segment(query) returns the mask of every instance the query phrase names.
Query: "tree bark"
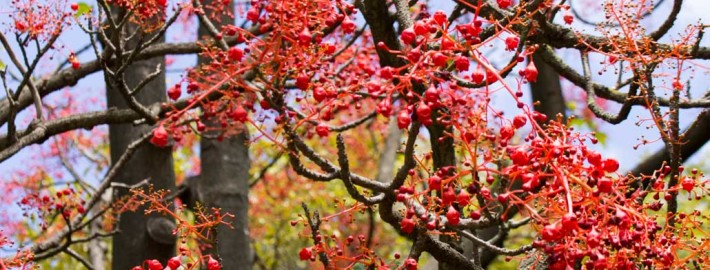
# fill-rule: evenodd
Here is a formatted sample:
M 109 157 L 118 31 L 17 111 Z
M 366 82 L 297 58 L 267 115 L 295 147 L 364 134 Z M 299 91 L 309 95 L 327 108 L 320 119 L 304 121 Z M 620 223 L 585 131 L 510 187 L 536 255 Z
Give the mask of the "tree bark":
M 199 199 L 205 206 L 221 208 L 221 212 L 234 215 L 232 222 L 233 229 L 221 224 L 216 229 L 213 249 L 208 251 L 220 258 L 224 269 L 251 269 L 253 262 L 253 254 L 251 250 L 248 226 L 248 195 L 249 187 L 248 180 L 250 163 L 247 144 L 248 136 L 246 131 L 238 135 L 225 139 L 221 142 L 203 137 L 201 143 L 202 172 L 197 184 L 197 192 Z
M 156 259 L 165 264 L 169 258 L 175 255 L 175 237 L 171 232 L 174 227 L 174 221 L 156 213 L 147 215 L 143 212 L 145 208 L 141 207 L 137 211 L 122 213 L 118 225 L 120 233 L 113 237 L 112 262 L 112 269 L 130 269 L 141 264 L 148 259 Z M 134 185 L 148 178 L 155 190 L 174 190 L 175 180 L 173 165 L 172 151 L 170 147 L 160 148 L 146 142 L 138 148 L 123 170 L 118 173 L 115 181 L 128 185 Z M 110 156 L 112 161 L 116 161 L 123 153 L 131 142 L 151 131 L 154 127 L 147 124 L 135 125 L 130 123 L 109 125 Z M 165 60 L 163 56 L 135 62 L 127 68 L 124 78 L 129 88 L 134 87 L 151 73 L 155 71 L 157 64 L 164 66 Z M 165 75 L 162 71 L 158 76 L 148 83 L 146 87 L 135 95 L 136 99 L 143 104 L 150 104 L 167 101 L 165 92 L 166 88 Z M 130 108 L 118 89 L 113 89 L 107 84 L 107 107 L 123 109 Z M 118 190 L 118 197 L 129 195 L 128 190 L 122 188 Z M 125 45 L 129 48 L 134 47 L 138 36 Z M 128 25 L 128 30 L 135 30 L 136 25 Z
M 232 222 L 233 229 L 221 224 L 216 228 L 213 248 L 207 252 L 218 257 L 222 264 L 223 269 L 229 269 L 242 270 L 251 269 L 254 257 L 251 248 L 248 227 L 248 211 L 249 175 L 250 161 L 247 144 L 249 136 L 246 127 L 243 132 L 236 135 L 225 137 L 223 141 L 209 138 L 216 135 L 215 132 L 201 138 L 201 176 L 196 185 L 198 199 L 204 206 L 220 208 L 222 213 L 229 213 L 235 216 Z M 233 23 L 233 19 L 223 13 L 218 21 L 213 19 L 214 26 L 219 30 L 221 26 Z M 219 123 L 206 119 L 202 119 L 208 128 L 221 129 Z M 210 34 L 205 25 L 201 23 L 198 33 L 200 38 Z M 215 16 L 212 9 L 204 8 L 206 17 L 211 19 Z M 197 65 L 208 64 L 211 60 L 200 57 Z M 204 7 L 211 5 L 213 1 L 201 1 Z M 233 5 L 231 1 L 226 10 L 233 10 Z
M 560 80 L 560 74 L 552 67 L 544 61 L 540 53 L 534 53 L 532 57 L 533 62 L 538 70 L 538 74 L 537 81 L 530 84 L 531 88 L 533 103 L 539 100 L 539 103 L 534 107 L 536 111 L 540 112 L 546 115 L 548 120 L 555 120 L 558 114 L 562 116 L 562 121 L 566 121 L 566 106 L 564 97 L 562 91 Z

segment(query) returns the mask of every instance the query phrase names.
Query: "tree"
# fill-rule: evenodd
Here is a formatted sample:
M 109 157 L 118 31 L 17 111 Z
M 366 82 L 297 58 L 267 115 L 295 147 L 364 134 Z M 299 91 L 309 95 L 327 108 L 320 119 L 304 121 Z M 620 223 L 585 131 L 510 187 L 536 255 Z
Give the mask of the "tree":
M 681 31 L 670 32 L 682 11 L 683 1 L 675 0 L 657 28 L 645 29 L 642 19 L 660 13 L 651 1 L 608 1 L 601 5 L 606 19 L 592 34 L 580 30 L 593 23 L 579 13 L 579 4 L 562 1 L 455 0 L 452 11 L 432 10 L 426 1 L 252 1 L 242 4 L 229 1 L 98 1 L 92 4 L 26 0 L 11 2 L 16 11 L 6 32 L 0 35 L 9 69 L 2 73 L 6 93 L 0 104 L 0 122 L 7 132 L 0 136 L 0 163 L 31 145 L 54 139 L 65 143 L 50 153 L 65 162 L 66 135 L 109 124 L 110 167 L 94 161 L 105 176 L 92 188 L 77 177 L 76 185 L 61 189 L 41 184 L 24 189 L 20 205 L 28 216 L 39 216 L 40 236 L 2 264 L 15 267 L 64 253 L 93 269 L 90 261 L 72 247 L 114 234 L 114 269 L 141 265 L 149 269 L 205 266 L 209 269 L 251 266 L 246 227 L 248 186 L 263 185 L 255 194 L 267 196 L 270 189 L 287 188 L 308 203 L 290 211 L 303 213 L 290 225 L 303 228 L 310 243 L 284 256 L 313 262 L 305 267 L 341 268 L 416 269 L 425 252 L 440 262 L 439 269 L 483 269 L 501 255 L 525 269 L 702 268 L 708 264 L 705 214 L 685 206 L 708 195 L 707 178 L 698 169 L 685 169 L 682 163 L 707 142 L 709 94 L 697 95 L 699 83 L 692 78 L 705 67 L 696 63 L 710 58 L 710 48 L 701 46 L 705 25 L 688 25 Z M 601 136 L 578 126 L 627 121 L 633 107 L 646 112 L 639 122 L 658 131 L 655 139 L 642 138 L 637 147 L 659 140 L 664 149 L 644 160 L 618 160 L 602 154 L 596 146 Z M 105 78 L 109 107 L 90 112 L 54 110 L 47 102 L 54 93 L 84 80 L 97 71 Z M 183 151 L 192 156 L 199 137 L 202 172 L 173 191 L 173 162 L 170 154 Z M 77 53 L 63 51 L 57 40 L 72 27 L 79 27 L 89 37 L 93 60 L 80 62 Z M 199 55 L 198 67 L 182 72 L 180 79 L 165 90 L 163 57 L 167 55 Z M 394 230 L 409 241 L 406 256 L 393 258 L 373 244 L 378 236 L 373 230 Z M 187 16 L 200 20 L 200 41 L 161 43 L 164 35 Z M 327 206 L 306 197 L 323 191 L 315 187 L 342 187 L 343 197 L 336 197 L 336 214 L 325 214 Z M 60 55 L 70 67 L 46 75 L 37 67 L 45 54 Z M 681 110 L 701 107 L 702 111 L 684 131 L 680 127 Z M 130 241 L 147 234 L 166 246 L 156 250 Z M 586 111 L 581 118 L 571 114 L 564 97 L 580 100 Z M 367 215 L 369 231 L 357 237 L 338 235 L 343 229 L 358 235 L 361 213 Z M 532 231 L 528 239 L 510 239 L 517 230 Z M 108 224 L 98 231 L 91 223 L 100 217 Z M 262 205 L 255 205 L 249 215 L 265 215 Z M 574 86 L 565 96 L 560 78 Z M 248 183 L 250 162 L 258 174 Z M 178 237 L 178 256 L 172 257 L 174 238 Z M 561 50 L 580 60 L 562 60 Z M 26 125 L 17 119 L 23 112 L 31 121 Z M 5 34 L 16 35 L 17 45 L 11 44 Z M 627 172 L 618 169 L 623 165 L 637 167 Z M 241 231 L 226 228 L 233 222 Z M 113 189 L 116 196 L 102 200 Z M 294 198 L 281 193 L 274 198 Z M 257 148 L 273 147 L 276 153 Z
M 201 150 L 202 170 L 201 179 L 195 182 L 200 201 L 209 207 L 218 207 L 225 213 L 230 213 L 234 215 L 231 228 L 224 225 L 217 228 L 216 233 L 215 253 L 219 254 L 222 263 L 225 269 L 251 269 L 253 257 L 251 250 L 248 228 L 248 211 L 249 171 L 250 163 L 247 146 L 249 136 L 247 130 L 243 130 L 237 134 L 221 140 L 213 137 L 203 136 L 200 142 Z M 219 26 L 230 26 L 233 18 L 229 12 L 211 14 L 208 10 L 201 20 L 198 36 L 207 36 Z M 219 124 L 206 116 L 203 120 L 208 128 L 220 129 Z M 209 58 L 200 58 L 198 63 L 203 65 L 211 63 Z M 223 10 L 235 10 L 232 2 L 223 7 Z M 222 16 L 211 27 L 209 18 L 214 18 L 218 16 Z M 203 1 L 203 6 L 213 6 L 216 1 Z M 215 136 L 219 136 L 219 132 L 213 132 Z
M 156 38 L 156 44 L 160 43 L 164 37 L 149 33 L 143 33 L 135 22 L 130 22 L 132 16 L 128 10 L 129 6 L 119 6 L 113 9 L 98 9 L 107 15 L 108 27 L 105 35 L 101 40 L 106 58 L 115 58 L 116 62 L 108 62 L 102 65 L 106 87 L 107 106 L 111 108 L 126 109 L 132 108 L 149 116 L 144 124 L 138 125 L 127 123 L 109 125 L 109 143 L 111 150 L 111 159 L 114 163 L 119 160 L 132 142 L 138 140 L 151 130 L 155 119 L 142 104 L 158 103 L 167 101 L 165 75 L 161 68 L 164 63 L 164 57 L 156 57 L 140 61 L 127 61 L 121 58 L 124 52 L 140 48 L 142 40 Z M 156 259 L 164 263 L 175 255 L 175 237 L 171 234 L 175 226 L 173 221 L 157 213 L 147 215 L 141 210 L 121 213 L 117 228 L 120 232 L 113 237 L 112 260 L 112 269 L 129 269 L 149 259 Z M 147 178 L 156 189 L 174 190 L 174 171 L 171 149 L 153 145 L 145 141 L 136 146 L 135 153 L 126 160 L 125 169 L 118 170 L 114 181 L 131 186 L 136 185 Z M 129 195 L 129 190 L 121 189 L 116 195 L 121 197 Z M 147 14 L 146 19 L 152 19 L 155 15 Z M 121 22 L 127 22 L 125 27 L 119 26 Z

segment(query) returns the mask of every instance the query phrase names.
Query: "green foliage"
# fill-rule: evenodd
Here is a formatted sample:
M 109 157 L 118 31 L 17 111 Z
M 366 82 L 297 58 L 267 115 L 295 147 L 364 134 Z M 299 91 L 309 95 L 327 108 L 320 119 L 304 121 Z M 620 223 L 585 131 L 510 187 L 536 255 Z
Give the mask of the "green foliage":
M 77 2 L 78 8 L 74 16 L 75 17 L 77 18 L 83 15 L 88 14 L 90 13 L 92 8 L 91 7 L 90 5 L 84 2 Z

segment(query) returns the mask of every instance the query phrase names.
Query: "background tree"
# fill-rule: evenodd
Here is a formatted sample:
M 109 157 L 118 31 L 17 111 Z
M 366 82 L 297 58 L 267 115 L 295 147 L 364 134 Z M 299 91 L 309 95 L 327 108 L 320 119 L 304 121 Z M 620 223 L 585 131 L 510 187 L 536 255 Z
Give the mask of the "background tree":
M 202 165 L 200 178 L 196 183 L 197 192 L 201 203 L 208 207 L 216 207 L 235 216 L 230 226 L 223 225 L 216 228 L 213 252 L 218 255 L 225 269 L 250 269 L 254 257 L 251 248 L 248 227 L 249 217 L 248 213 L 249 175 L 250 162 L 248 152 L 249 134 L 246 128 L 238 128 L 236 134 L 221 134 L 221 128 L 218 121 L 205 116 L 203 120 L 207 129 L 213 129 L 212 136 L 202 136 L 200 141 Z M 198 36 L 211 36 L 216 34 L 224 27 L 232 27 L 234 20 L 233 13 L 234 7 L 233 3 L 223 4 L 218 1 L 202 1 L 206 15 L 201 17 Z M 202 57 L 198 61 L 198 65 L 205 65 L 210 63 L 209 59 Z M 228 50 L 226 44 L 222 44 L 221 49 Z M 221 108 L 216 107 L 207 109 L 220 110 Z
M 209 270 L 251 265 L 246 233 L 247 185 L 256 188 L 253 200 L 268 203 L 265 197 L 302 200 L 304 204 L 284 201 L 283 206 L 301 214 L 288 222 L 310 242 L 286 255 L 313 264 L 296 263 L 299 267 L 352 268 L 417 268 L 424 253 L 441 262 L 439 269 L 482 269 L 500 255 L 524 268 L 591 269 L 649 267 L 661 268 L 704 267 L 708 262 L 705 214 L 682 206 L 708 195 L 707 179 L 699 170 L 683 168 L 682 163 L 705 143 L 708 100 L 694 77 L 706 70 L 700 62 L 710 57 L 710 50 L 702 45 L 704 24 L 691 25 L 669 34 L 683 7 L 683 0 L 670 1 L 670 12 L 650 31 L 641 22 L 659 6 L 647 1 L 606 1 L 601 7 L 607 19 L 592 34 L 574 30 L 592 22 L 580 15 L 577 1 L 452 1 L 450 13 L 430 8 L 430 3 L 415 1 L 253 1 L 231 7 L 231 1 L 98 1 L 92 4 L 26 0 L 10 2 L 15 11 L 0 38 L 11 68 L 3 73 L 5 95 L 0 106 L 0 122 L 7 132 L 0 137 L 0 161 L 4 162 L 24 148 L 51 139 L 56 143 L 47 156 L 58 157 L 64 169 L 84 167 L 66 154 L 90 159 L 102 178 L 80 182 L 81 173 L 71 173 L 72 182 L 60 188 L 41 166 L 36 173 L 22 174 L 20 206 L 31 221 L 23 226 L 39 226 L 36 235 L 15 237 L 30 245 L 2 261 L 7 268 L 64 254 L 92 269 L 96 263 L 79 250 L 87 243 L 114 235 L 114 269 L 141 265 L 149 269 L 206 266 Z M 601 121 L 617 124 L 627 119 L 633 107 L 646 110 L 637 123 L 659 131 L 654 138 L 642 137 L 636 147 L 660 140 L 665 148 L 627 173 L 620 170 L 620 161 L 601 155 L 595 145 L 604 137 L 593 132 Z M 106 83 L 108 107 L 87 111 L 57 110 L 51 94 L 84 80 L 99 71 Z M 199 67 L 185 71 L 166 91 L 160 57 L 178 54 L 200 56 Z M 160 43 L 168 30 L 190 17 L 199 19 L 205 41 Z M 87 130 L 109 123 L 110 164 L 85 152 L 100 143 L 71 142 L 71 138 L 87 138 Z M 201 175 L 182 185 L 181 193 L 173 193 L 173 152 L 179 166 L 194 167 L 197 144 L 200 137 Z M 80 52 L 63 48 L 57 40 L 75 26 L 89 38 L 92 60 L 81 62 Z M 403 257 L 377 244 L 389 229 L 410 240 Z M 277 246 L 264 253 L 263 245 L 255 244 L 259 267 L 280 266 L 267 256 L 279 257 Z M 568 114 L 565 97 L 586 107 L 580 122 L 592 128 L 579 128 L 580 120 Z M 681 110 L 704 109 L 686 130 L 681 130 Z M 334 205 L 321 205 L 316 187 L 333 187 Z M 44 56 L 65 59 L 55 73 L 43 73 Z M 254 149 L 251 183 L 247 145 L 276 148 L 273 152 Z M 166 248 L 150 249 L 149 242 L 130 242 L 147 238 L 166 244 Z M 574 85 L 563 98 L 559 76 Z M 165 254 L 123 253 L 119 249 L 136 250 L 158 250 Z M 508 238 L 522 230 L 534 232 L 522 240 Z M 177 256 L 172 257 L 173 236 L 178 238 Z M 565 62 L 559 53 L 580 59 Z M 14 34 L 16 46 L 6 38 Z M 230 222 L 239 230 L 225 229 Z M 262 229 L 252 235 L 267 235 Z
M 163 69 L 165 61 L 163 56 L 134 62 L 124 60 L 121 56 L 128 51 L 133 51 L 143 46 L 143 40 L 156 38 L 155 44 L 160 44 L 164 37 L 144 32 L 133 20 L 139 19 L 156 20 L 161 7 L 146 7 L 148 13 L 139 18 L 135 18 L 129 6 L 118 6 L 111 9 L 105 4 L 98 8 L 105 15 L 108 26 L 103 33 L 98 35 L 104 49 L 104 57 L 109 59 L 114 58 L 115 62 L 101 63 L 107 88 L 106 95 L 108 108 L 129 109 L 139 111 L 147 117 L 144 124 L 136 125 L 132 123 L 115 124 L 109 125 L 109 142 L 112 163 L 116 163 L 126 151 L 130 144 L 137 140 L 142 140 L 136 147 L 132 156 L 128 158 L 123 168 L 118 170 L 114 181 L 129 186 L 139 185 L 141 181 L 148 180 L 156 189 L 174 190 L 175 180 L 172 155 L 170 148 L 158 147 L 141 138 L 151 130 L 157 118 L 145 105 L 167 101 L 165 75 Z M 137 211 L 124 212 L 120 214 L 117 226 L 118 234 L 113 238 L 112 257 L 112 269 L 129 269 L 149 259 L 156 259 L 165 264 L 175 253 L 175 238 L 172 233 L 175 226 L 173 221 L 157 213 L 146 215 L 140 207 Z M 117 196 L 123 197 L 130 194 L 127 189 L 119 189 Z

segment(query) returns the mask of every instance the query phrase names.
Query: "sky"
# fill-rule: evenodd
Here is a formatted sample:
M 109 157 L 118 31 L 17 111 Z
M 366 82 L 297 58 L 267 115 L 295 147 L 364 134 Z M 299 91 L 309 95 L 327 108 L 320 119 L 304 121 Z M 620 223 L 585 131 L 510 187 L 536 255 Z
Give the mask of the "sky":
M 661 141 L 634 149 L 633 145 L 638 143 L 637 139 L 644 137 L 651 139 L 659 138 L 658 131 L 655 127 L 648 129 L 644 123 L 640 126 L 635 125 L 639 119 L 646 119 L 650 116 L 645 109 L 634 106 L 627 120 L 617 125 L 612 125 L 599 120 L 599 131 L 607 135 L 607 141 L 605 145 L 598 144 L 594 147 L 606 156 L 617 158 L 621 161 L 620 170 L 630 170 L 644 157 L 651 155 L 663 147 Z M 683 33 L 687 25 L 696 24 L 700 21 L 710 24 L 710 1 L 702 0 L 683 1 L 683 6 L 676 22 L 662 42 L 669 42 L 669 38 L 677 38 L 679 33 Z M 601 5 L 602 1 L 590 0 L 573 0 L 568 2 L 579 10 L 580 15 L 593 22 L 599 22 L 605 19 L 602 11 L 585 5 Z M 656 28 L 668 15 L 673 3 L 671 0 L 666 0 L 658 6 L 653 14 L 642 21 L 642 25 L 651 30 Z M 699 69 L 691 81 L 693 97 L 701 96 L 710 89 L 710 80 L 707 80 L 708 70 Z M 558 54 L 570 65 L 581 73 L 580 56 L 576 50 L 558 50 Z M 687 127 L 699 113 L 700 109 L 682 110 L 680 118 L 680 127 Z M 517 114 L 518 110 L 512 100 L 506 95 L 499 96 L 498 104 L 504 111 Z M 709 143 L 688 160 L 686 164 L 695 164 L 701 162 L 710 155 L 710 145 Z M 598 34 L 594 27 L 583 24 L 578 19 L 570 26 L 586 34 Z M 617 80 L 615 76 L 598 76 L 594 74 L 594 81 L 609 86 Z M 454 9 L 452 5 L 443 3 L 449 1 L 437 1 L 432 10 L 441 9 L 447 11 Z M 598 70 L 598 63 L 603 62 L 603 57 L 591 55 L 592 70 Z M 616 114 L 620 105 L 610 101 L 608 111 Z M 701 46 L 710 46 L 710 39 L 706 38 L 701 42 Z M 700 65 L 710 66 L 710 61 L 694 61 Z M 556 22 L 562 24 L 562 16 L 558 16 Z M 571 85 L 563 82 L 563 87 Z M 705 164 L 710 170 L 710 164 Z M 582 91 L 580 88 L 573 91 Z M 524 96 L 529 97 L 529 93 Z
M 627 120 L 617 125 L 611 125 L 607 124 L 601 127 L 602 131 L 608 134 L 608 145 L 603 149 L 606 154 L 616 157 L 623 162 L 621 169 L 632 169 L 637 158 L 653 153 L 662 148 L 662 143 L 658 142 L 651 145 L 639 147 L 636 151 L 633 146 L 642 135 L 648 138 L 658 138 L 658 132 L 655 128 L 647 129 L 645 125 L 636 126 L 637 118 L 648 118 L 648 113 L 644 108 L 635 107 Z M 679 33 L 682 33 L 687 25 L 696 24 L 701 20 L 706 23 L 710 22 L 710 2 L 702 0 L 684 1 L 678 19 L 668 35 L 660 41 L 669 43 L 669 38 L 673 37 L 677 38 Z M 694 97 L 702 96 L 710 87 L 707 80 L 708 70 L 698 69 L 695 78 L 691 79 L 692 93 Z M 667 15 L 674 1 L 665 0 L 655 13 L 643 22 L 647 29 L 655 29 Z M 680 127 L 687 127 L 701 110 L 696 109 L 681 111 Z M 710 153 L 710 145 L 705 145 L 698 153 L 688 160 L 686 164 L 695 164 L 707 158 Z M 562 52 L 562 56 L 566 54 L 573 59 L 578 59 L 578 53 Z M 706 38 L 701 42 L 701 46 L 710 46 L 710 39 Z M 615 78 L 594 78 L 598 81 L 615 81 Z M 570 61 L 569 64 L 576 64 L 577 70 L 581 70 L 578 61 Z M 695 61 L 700 64 L 708 66 L 709 61 Z M 619 109 L 611 109 L 613 113 Z M 572 1 L 573 3 L 582 1 Z
M 608 139 L 605 145 L 600 145 L 596 147 L 606 155 L 621 160 L 621 169 L 631 169 L 641 157 L 651 154 L 662 147 L 662 143 L 658 142 L 648 146 L 643 146 L 637 149 L 632 147 L 641 136 L 649 138 L 658 138 L 657 130 L 635 125 L 638 118 L 648 118 L 648 114 L 643 108 L 634 108 L 628 119 L 620 124 L 616 125 L 611 125 L 600 122 L 600 131 L 606 134 Z M 700 21 L 710 22 L 710 2 L 702 0 L 684 1 L 682 11 L 675 25 L 670 32 L 671 37 L 683 32 L 685 26 Z M 88 37 L 77 28 L 73 28 L 70 32 L 60 38 L 59 43 L 64 46 L 62 52 L 76 51 L 88 44 Z M 180 71 L 195 64 L 195 56 L 172 56 L 168 58 L 173 62 L 167 69 L 176 72 L 168 72 L 168 85 L 179 80 Z M 31 147 L 22 151 L 11 159 L 0 164 L 0 176 L 21 166 L 36 148 Z M 102 93 L 103 82 L 99 74 L 95 74 L 81 81 L 72 91 Z M 643 21 L 644 25 L 653 30 L 668 13 L 673 1 L 667 0 L 661 4 L 656 12 Z M 192 39 L 196 36 L 195 29 L 178 27 L 170 28 L 167 35 L 169 42 L 182 41 Z M 695 97 L 700 96 L 709 88 L 707 77 L 707 71 L 700 69 L 691 81 Z M 596 10 L 584 8 L 583 2 L 599 2 L 588 0 L 569 1 L 574 5 L 581 7 L 582 13 L 591 20 L 599 21 L 602 17 Z M 0 0 L 0 22 L 5 24 L 0 27 L 5 28 L 9 22 L 10 6 L 11 0 Z M 569 50 L 563 50 L 558 53 L 569 60 L 569 64 L 581 70 L 578 64 L 578 52 Z M 685 127 L 693 120 L 700 110 L 684 110 L 681 114 L 681 126 Z M 505 111 L 515 111 L 514 103 L 504 97 L 498 97 L 496 101 Z M 700 152 L 690 159 L 689 163 L 697 163 L 710 154 L 710 146 L 706 145 Z M 454 7 L 446 1 L 432 1 L 432 10 L 441 9 L 449 11 Z M 596 32 L 593 27 L 582 25 L 578 20 L 572 26 L 592 35 Z M 92 51 L 79 55 L 79 59 L 83 61 L 92 59 Z M 615 78 L 594 76 L 596 81 L 613 81 Z M 5 53 L 0 52 L 0 58 L 5 64 L 9 62 Z M 98 110 L 103 102 L 100 98 L 94 100 Z M 706 38 L 700 45 L 710 46 L 710 39 Z M 699 64 L 710 66 L 708 61 L 698 61 Z M 619 109 L 612 104 L 610 111 L 615 112 Z M 6 127 L 0 127 L 0 133 L 6 132 Z M 51 94 L 50 98 L 62 98 Z M 62 58 L 62 54 L 57 54 L 57 58 Z M 668 43 L 668 36 L 664 41 Z M 49 70 L 51 65 L 45 67 Z M 25 118 L 28 112 L 24 112 Z M 5 95 L 1 92 L 0 97 Z

